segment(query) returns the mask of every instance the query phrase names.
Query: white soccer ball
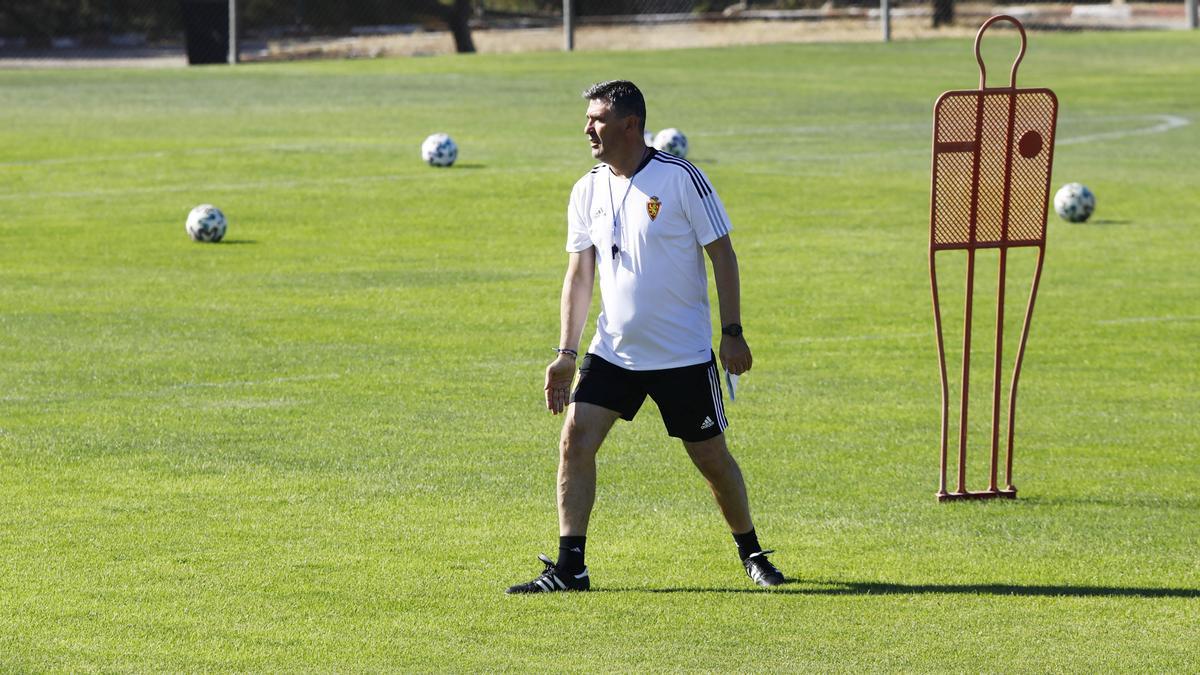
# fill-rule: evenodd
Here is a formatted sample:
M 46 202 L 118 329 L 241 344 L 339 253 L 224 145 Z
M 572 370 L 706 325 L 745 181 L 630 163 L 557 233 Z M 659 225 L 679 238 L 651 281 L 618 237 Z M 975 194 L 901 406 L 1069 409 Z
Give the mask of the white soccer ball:
M 658 132 L 654 139 L 653 146 L 658 150 L 663 151 L 680 158 L 685 158 L 688 152 L 688 142 L 686 137 L 680 130 L 673 128 L 667 128 Z
M 450 136 L 444 133 L 436 133 L 427 137 L 421 145 L 421 158 L 428 164 L 435 167 L 449 167 L 456 161 L 458 153 L 458 146 Z
M 221 210 L 210 204 L 202 204 L 192 209 L 187 218 L 185 227 L 189 236 L 193 241 L 202 242 L 219 242 L 225 234 L 227 229 L 227 221 Z
M 1091 190 L 1079 183 L 1069 183 L 1060 188 L 1054 196 L 1054 207 L 1057 214 L 1066 221 L 1077 223 L 1085 222 L 1092 214 L 1095 208 L 1096 200 Z

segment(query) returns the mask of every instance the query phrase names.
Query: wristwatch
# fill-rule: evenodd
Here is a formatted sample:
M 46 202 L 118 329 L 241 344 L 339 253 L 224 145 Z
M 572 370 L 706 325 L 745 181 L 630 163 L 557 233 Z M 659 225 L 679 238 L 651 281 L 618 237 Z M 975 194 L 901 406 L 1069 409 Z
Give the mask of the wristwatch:
M 736 323 L 732 323 L 724 326 L 722 329 L 722 334 L 733 337 L 740 337 L 743 333 L 743 329 L 741 325 Z

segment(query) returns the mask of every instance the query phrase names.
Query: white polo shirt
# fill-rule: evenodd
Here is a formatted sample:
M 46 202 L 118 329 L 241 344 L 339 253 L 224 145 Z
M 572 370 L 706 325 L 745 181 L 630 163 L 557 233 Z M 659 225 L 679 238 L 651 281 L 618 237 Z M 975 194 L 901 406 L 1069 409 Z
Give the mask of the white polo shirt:
M 606 163 L 597 165 L 574 185 L 568 210 L 567 252 L 580 252 L 594 246 L 601 291 L 601 311 L 589 351 L 613 363 L 632 370 L 654 370 L 706 363 L 711 358 L 712 335 L 703 247 L 731 231 L 731 224 L 721 201 L 702 172 L 690 162 L 652 149 L 630 181 L 613 175 Z

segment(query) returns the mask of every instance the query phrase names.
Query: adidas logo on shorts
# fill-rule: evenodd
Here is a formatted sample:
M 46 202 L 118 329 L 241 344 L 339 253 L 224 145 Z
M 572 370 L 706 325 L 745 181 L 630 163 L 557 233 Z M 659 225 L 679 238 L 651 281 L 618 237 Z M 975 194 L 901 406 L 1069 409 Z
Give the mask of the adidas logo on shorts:
M 707 429 L 711 427 L 715 424 L 711 417 L 707 416 L 703 422 L 700 426 L 700 429 Z

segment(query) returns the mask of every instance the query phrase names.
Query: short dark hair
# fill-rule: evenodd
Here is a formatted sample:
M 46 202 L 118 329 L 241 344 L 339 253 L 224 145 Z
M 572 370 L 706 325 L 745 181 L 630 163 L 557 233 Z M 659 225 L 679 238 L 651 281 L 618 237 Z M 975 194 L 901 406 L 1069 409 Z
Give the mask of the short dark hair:
M 636 115 L 640 121 L 640 130 L 644 131 L 646 120 L 646 105 L 642 93 L 634 83 L 624 80 L 613 80 L 594 84 L 582 93 L 582 97 L 587 100 L 600 100 L 606 102 L 617 115 L 621 117 Z

